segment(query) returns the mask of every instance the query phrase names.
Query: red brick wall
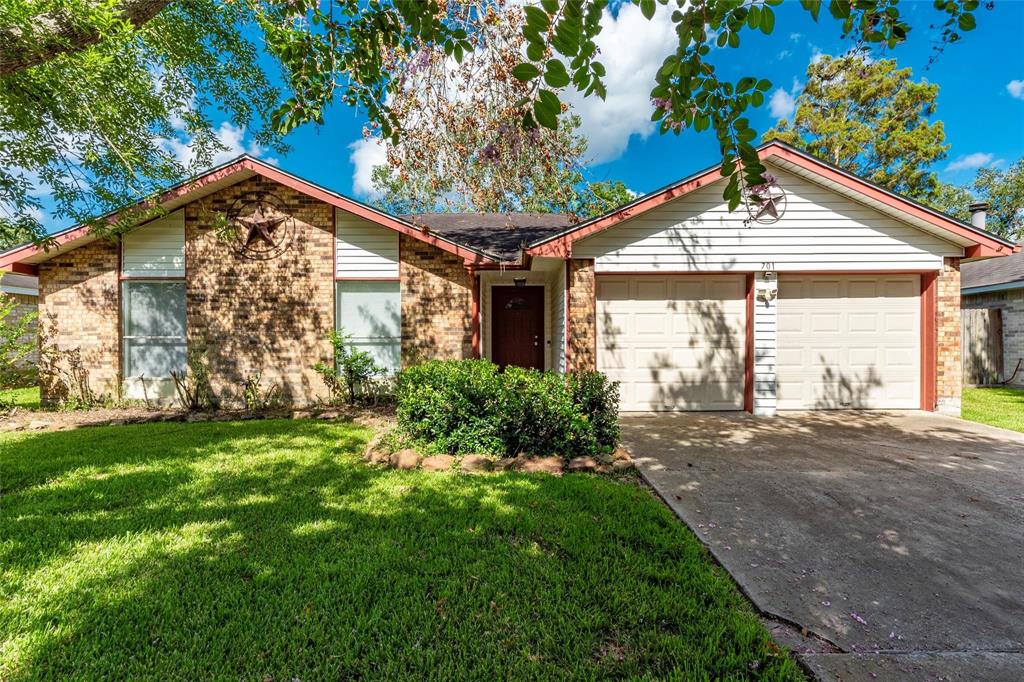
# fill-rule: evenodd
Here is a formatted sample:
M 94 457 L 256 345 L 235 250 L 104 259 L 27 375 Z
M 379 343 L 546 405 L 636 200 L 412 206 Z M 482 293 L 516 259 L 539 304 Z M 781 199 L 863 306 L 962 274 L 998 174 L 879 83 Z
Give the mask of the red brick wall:
M 54 402 L 65 395 L 58 370 L 68 368 L 65 352 L 78 350 L 83 365 L 88 372 L 89 384 L 94 394 L 116 397 L 119 393 L 120 362 L 119 284 L 118 280 L 119 248 L 115 242 L 98 240 L 43 263 L 39 267 L 40 383 L 42 401 Z
M 472 289 L 471 278 L 461 259 L 454 255 L 408 236 L 400 235 L 401 318 L 402 338 L 402 364 L 406 365 L 421 359 L 460 359 L 473 357 L 472 332 Z
M 568 261 L 569 305 L 568 337 L 569 351 L 568 366 L 570 370 L 596 370 L 596 338 L 597 334 L 595 305 L 596 285 L 593 259 L 572 259 Z
M 937 407 L 938 411 L 960 415 L 960 404 L 962 383 L 961 328 L 960 273 L 960 258 L 945 258 L 942 270 L 937 277 L 936 308 L 936 335 L 937 349 L 936 356 L 937 370 L 936 385 Z
M 186 206 L 187 331 L 189 348 L 205 346 L 212 387 L 225 406 L 240 404 L 246 376 L 262 369 L 264 385 L 278 383 L 292 402 L 302 405 L 326 394 L 326 387 L 312 368 L 318 362 L 331 363 L 333 354 L 326 336 L 334 326 L 333 207 L 258 176 L 218 192 Z M 290 248 L 276 258 L 260 261 L 244 258 L 218 238 L 211 226 L 215 213 L 228 211 L 237 198 L 254 190 L 271 192 L 286 203 L 285 211 L 294 216 L 295 228 Z

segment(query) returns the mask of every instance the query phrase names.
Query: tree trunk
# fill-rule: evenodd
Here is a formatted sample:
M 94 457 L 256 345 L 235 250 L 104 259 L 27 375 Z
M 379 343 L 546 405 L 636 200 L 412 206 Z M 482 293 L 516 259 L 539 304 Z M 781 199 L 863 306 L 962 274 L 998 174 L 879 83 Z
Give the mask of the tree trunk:
M 0 27 L 0 78 L 49 61 L 61 55 L 80 51 L 98 42 L 102 38 L 95 27 L 78 25 L 65 13 L 56 12 L 40 14 L 34 18 L 31 32 L 25 32 L 15 27 Z M 116 12 L 117 16 L 137 26 L 141 26 L 155 17 L 172 0 L 123 0 Z

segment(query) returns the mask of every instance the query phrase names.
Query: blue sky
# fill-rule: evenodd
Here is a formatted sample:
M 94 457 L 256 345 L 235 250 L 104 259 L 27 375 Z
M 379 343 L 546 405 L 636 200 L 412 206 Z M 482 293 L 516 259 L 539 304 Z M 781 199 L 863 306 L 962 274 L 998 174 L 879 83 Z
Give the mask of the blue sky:
M 891 52 L 879 52 L 874 56 L 895 58 L 901 67 L 912 67 L 915 80 L 925 78 L 940 85 L 936 118 L 944 122 L 950 157 L 934 166 L 943 180 L 966 184 L 981 165 L 1004 166 L 1024 156 L 1024 49 L 1020 46 L 1024 29 L 1024 1 L 999 0 L 992 11 L 978 9 L 978 27 L 961 42 L 948 46 L 936 63 L 927 68 L 939 31 L 927 27 L 940 19 L 929 0 L 911 0 L 900 5 L 915 27 L 908 41 Z M 632 4 L 624 4 L 615 15 L 607 14 L 600 43 L 608 73 L 608 100 L 571 98 L 583 118 L 594 159 L 588 168 L 592 180 L 620 179 L 636 192 L 645 193 L 715 163 L 720 158 L 714 134 L 687 131 L 678 136 L 658 134 L 649 122 L 651 110 L 648 98 L 654 73 L 675 38 L 664 6 L 649 23 Z M 772 80 L 771 101 L 751 114 L 752 123 L 762 132 L 773 125 L 777 117 L 791 114 L 791 98 L 798 94 L 808 63 L 818 54 L 842 54 L 852 45 L 840 37 L 840 25 L 825 16 L 816 25 L 794 0 L 788 0 L 778 8 L 775 33 L 769 36 L 745 30 L 741 48 L 717 50 L 712 54 L 721 75 L 735 79 L 748 74 Z M 338 105 L 327 113 L 324 126 L 299 128 L 286 138 L 292 149 L 285 155 L 267 152 L 252 144 L 245 132 L 225 124 L 221 129 L 232 155 L 243 151 L 270 158 L 284 169 L 351 196 L 368 200 L 366 179 L 376 157 L 371 145 L 359 144 L 364 119 L 359 111 Z
M 978 10 L 978 27 L 961 42 L 947 47 L 936 63 L 927 69 L 939 31 L 927 29 L 939 16 L 930 1 L 915 0 L 901 4 L 916 26 L 908 41 L 894 50 L 876 55 L 895 58 L 901 67 L 912 67 L 915 79 L 925 78 L 940 85 L 936 119 L 943 120 L 950 148 L 949 158 L 935 165 L 943 181 L 968 183 L 979 165 L 1012 162 L 1024 155 L 1024 83 L 1010 91 L 1009 83 L 1024 80 L 1024 48 L 1020 47 L 1024 28 L 1024 1 L 1002 0 L 990 11 Z M 658 25 L 669 25 L 662 7 L 652 23 L 641 18 L 636 8 L 626 4 L 605 28 L 604 62 L 609 70 L 609 101 L 593 99 L 582 103 L 586 129 L 588 122 L 592 147 L 604 161 L 590 166 L 591 179 L 622 179 L 633 191 L 648 192 L 718 161 L 717 141 L 710 132 L 663 136 L 650 129 L 648 97 L 653 75 L 665 53 L 657 46 L 671 43 L 673 36 Z M 795 0 L 788 0 L 779 8 L 775 34 L 768 36 L 746 31 L 741 48 L 718 50 L 713 54 L 721 74 L 736 78 L 750 74 L 768 78 L 774 83 L 776 114 L 785 113 L 786 96 L 797 95 L 809 61 L 818 53 L 839 54 L 849 49 L 851 42 L 841 39 L 839 24 L 824 17 L 816 24 Z M 364 194 L 353 182 L 354 165 L 349 145 L 360 138 L 363 120 L 359 113 L 342 106 L 331 111 L 322 129 L 301 129 L 288 137 L 294 151 L 279 159 L 280 166 L 347 194 Z M 752 113 L 752 122 L 763 131 L 775 123 L 768 103 Z

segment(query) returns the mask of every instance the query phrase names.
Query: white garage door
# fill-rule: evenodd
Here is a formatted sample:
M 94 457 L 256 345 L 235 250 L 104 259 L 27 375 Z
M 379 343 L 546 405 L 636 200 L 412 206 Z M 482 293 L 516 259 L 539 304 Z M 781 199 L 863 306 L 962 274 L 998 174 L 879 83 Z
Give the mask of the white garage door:
M 781 276 L 779 280 L 777 358 L 778 409 L 844 409 L 848 408 L 917 409 L 920 404 L 920 284 L 918 275 L 806 276 Z
M 745 278 L 741 276 L 601 276 L 597 280 L 598 346 L 597 368 L 621 383 L 620 409 L 625 411 L 710 410 L 737 410 L 743 408 L 745 344 Z

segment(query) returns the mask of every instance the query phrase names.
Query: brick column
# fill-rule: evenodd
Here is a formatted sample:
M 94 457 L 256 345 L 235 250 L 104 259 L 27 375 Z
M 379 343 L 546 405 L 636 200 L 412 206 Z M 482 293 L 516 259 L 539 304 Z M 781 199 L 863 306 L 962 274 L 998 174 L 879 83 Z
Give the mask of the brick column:
M 119 247 L 115 242 L 98 240 L 43 263 L 39 269 L 39 378 L 42 402 L 49 404 L 66 397 L 67 389 L 61 380 L 61 373 L 69 370 L 69 354 L 77 354 L 88 377 L 89 387 L 96 396 L 118 397 L 120 372 Z
M 962 370 L 961 340 L 960 258 L 945 258 L 942 270 L 937 276 L 936 309 L 936 410 L 942 413 L 959 416 L 961 408 Z
M 594 264 L 594 259 L 569 259 L 567 273 L 569 292 L 569 303 L 567 336 L 568 340 L 568 352 L 567 365 L 570 370 L 596 370 L 596 338 L 597 334 L 595 305 L 596 287 Z

